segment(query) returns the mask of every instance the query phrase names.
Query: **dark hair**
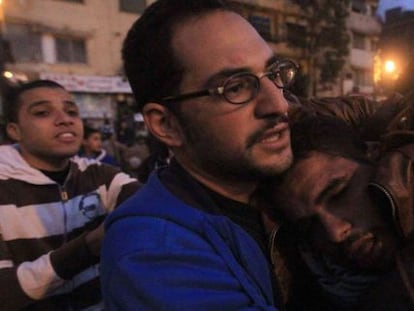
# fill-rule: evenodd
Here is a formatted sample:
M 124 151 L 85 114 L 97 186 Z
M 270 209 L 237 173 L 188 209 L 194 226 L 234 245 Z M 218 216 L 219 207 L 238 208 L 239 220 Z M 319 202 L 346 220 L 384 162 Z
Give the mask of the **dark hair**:
M 20 98 L 23 93 L 29 90 L 45 87 L 46 88 L 60 88 L 66 90 L 63 86 L 58 83 L 51 80 L 37 80 L 17 86 L 19 87 L 12 87 L 8 89 L 5 95 L 5 116 L 6 124 L 11 122 L 18 123 L 18 113 L 21 106 L 20 102 Z
M 367 150 L 367 146 L 358 133 L 351 128 L 345 121 L 331 116 L 313 115 L 304 117 L 290 125 L 292 151 L 296 160 L 302 158 L 307 157 L 310 152 L 317 151 L 352 159 L 353 160 L 367 162 L 366 154 Z
M 147 103 L 151 101 L 156 101 L 163 97 L 175 94 L 181 81 L 183 73 L 183 68 L 175 56 L 171 43 L 174 31 L 177 25 L 184 23 L 190 18 L 200 16 L 209 12 L 217 10 L 221 10 L 234 11 L 224 0 L 158 0 L 148 7 L 143 14 L 132 26 L 124 40 L 122 52 L 125 72 L 134 94 L 139 110 Z
M 146 183 L 151 173 L 154 169 L 168 165 L 169 151 L 167 146 L 158 140 L 153 136 L 150 133 L 147 139 L 147 143 L 149 150 L 150 154 L 145 158 L 137 169 L 136 173 L 139 181 L 143 183 Z
M 87 139 L 92 135 L 96 133 L 101 133 L 101 131 L 90 126 L 86 125 L 84 125 L 84 134 L 83 138 L 86 139 Z
M 345 158 L 364 164 L 372 164 L 367 155 L 367 146 L 358 133 L 349 125 L 344 121 L 338 118 L 332 116 L 318 115 L 309 115 L 304 113 L 294 119 L 290 124 L 291 146 L 294 157 L 294 163 L 299 160 L 311 156 L 311 152 L 315 151 Z M 255 199 L 261 202 L 274 202 L 274 195 L 275 191 L 284 180 L 289 170 L 283 173 L 266 179 L 261 183 L 256 192 Z M 272 219 L 280 220 L 282 216 L 277 208 L 271 208 L 266 210 Z M 281 204 L 284 200 L 283 195 L 278 197 L 281 201 L 277 204 Z

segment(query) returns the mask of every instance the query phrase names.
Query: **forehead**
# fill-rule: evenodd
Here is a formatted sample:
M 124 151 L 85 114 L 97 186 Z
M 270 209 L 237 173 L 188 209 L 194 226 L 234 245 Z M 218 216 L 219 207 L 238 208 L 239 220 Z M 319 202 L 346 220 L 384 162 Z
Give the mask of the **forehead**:
M 347 158 L 322 152 L 311 152 L 304 158 L 298 159 L 294 167 L 296 168 L 291 172 L 294 174 L 298 174 L 299 172 L 304 175 L 321 174 L 325 174 L 333 177 L 337 176 L 337 174 L 341 175 L 345 173 L 355 171 L 358 165 L 357 162 Z
M 318 192 L 323 190 L 329 182 L 335 179 L 349 177 L 356 171 L 360 164 L 352 160 L 339 156 L 332 155 L 321 152 L 311 152 L 307 157 L 297 160 L 292 169 L 287 174 L 288 178 L 285 186 L 292 190 L 303 187 L 305 189 L 313 189 L 314 192 Z M 311 186 L 311 188 L 306 188 Z
M 242 17 L 236 13 L 225 11 L 213 11 L 198 17 L 192 18 L 177 26 L 174 33 L 172 41 L 172 45 L 176 55 L 179 60 L 184 67 L 186 74 L 192 75 L 192 79 L 197 79 L 199 75 L 207 75 L 212 74 L 226 68 L 248 67 L 254 70 L 262 70 L 267 60 L 274 54 L 266 42 L 261 38 L 253 27 Z
M 349 159 L 320 152 L 311 152 L 308 157 L 299 159 L 293 165 L 288 171 L 282 185 L 278 191 L 278 195 L 286 196 L 290 204 L 287 204 L 292 212 L 292 201 L 294 206 L 307 206 L 314 203 L 321 194 L 336 180 L 346 183 L 348 182 L 360 166 L 358 163 Z
M 88 137 L 88 138 L 93 139 L 101 138 L 101 133 L 99 132 L 95 132 L 91 133 Z
M 20 106 L 27 105 L 38 102 L 49 102 L 60 101 L 58 102 L 65 101 L 73 101 L 73 98 L 71 94 L 65 90 L 61 88 L 55 87 L 57 88 L 47 87 L 40 87 L 36 88 L 27 90 L 20 94 L 18 102 L 19 102 Z

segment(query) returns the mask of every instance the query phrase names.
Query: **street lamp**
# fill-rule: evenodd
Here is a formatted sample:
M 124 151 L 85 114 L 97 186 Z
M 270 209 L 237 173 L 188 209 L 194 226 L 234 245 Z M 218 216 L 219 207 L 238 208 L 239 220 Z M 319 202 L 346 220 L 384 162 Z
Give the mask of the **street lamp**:
M 391 74 L 395 72 L 396 70 L 396 66 L 394 61 L 392 60 L 388 60 L 386 61 L 385 61 L 384 65 L 384 69 L 386 73 Z
M 389 58 L 385 59 L 382 65 L 382 81 L 383 85 L 388 92 L 394 92 L 395 90 L 396 84 L 400 77 L 401 71 L 401 67 L 399 63 L 393 58 Z
M 384 63 L 384 73 L 388 75 L 390 78 L 394 80 L 398 78 L 398 75 L 397 68 L 396 64 L 394 60 L 386 60 Z

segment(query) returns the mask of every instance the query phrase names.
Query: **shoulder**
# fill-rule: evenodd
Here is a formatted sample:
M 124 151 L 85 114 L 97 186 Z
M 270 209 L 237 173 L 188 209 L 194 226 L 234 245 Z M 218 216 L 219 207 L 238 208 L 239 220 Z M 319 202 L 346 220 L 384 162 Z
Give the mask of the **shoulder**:
M 148 183 L 143 184 L 138 191 L 124 202 L 122 206 L 115 211 L 108 217 L 107 222 L 108 227 L 114 223 L 120 221 L 124 221 L 128 217 L 152 217 L 155 219 L 168 219 L 176 223 L 186 224 L 186 226 L 198 226 L 200 223 L 193 223 L 196 219 L 201 222 L 203 217 L 205 216 L 201 211 L 190 206 L 185 203 L 168 189 L 163 184 L 158 177 L 157 174 L 153 174 L 147 182 Z
M 119 168 L 109 164 L 100 162 L 100 161 L 94 159 L 90 159 L 76 156 L 71 159 L 71 170 L 72 178 L 81 178 L 85 179 L 87 178 L 91 181 L 103 183 L 109 186 L 113 181 L 115 181 L 120 184 L 125 184 L 135 182 L 136 184 L 137 180 L 129 175 L 121 171 Z
M 21 158 L 17 148 L 18 145 L 0 145 L 0 160 L 5 161 L 3 162 L 12 161 L 16 159 L 14 158 Z

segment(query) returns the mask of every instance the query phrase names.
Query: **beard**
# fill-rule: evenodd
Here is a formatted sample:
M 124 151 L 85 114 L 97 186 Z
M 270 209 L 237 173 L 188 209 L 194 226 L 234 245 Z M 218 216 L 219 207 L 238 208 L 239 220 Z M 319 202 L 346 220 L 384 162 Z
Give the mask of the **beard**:
M 258 131 L 246 138 L 244 145 L 237 148 L 231 148 L 232 144 L 218 136 L 210 133 L 209 129 L 202 128 L 189 118 L 185 118 L 185 120 L 182 115 L 178 118 L 186 140 L 187 150 L 194 164 L 203 171 L 209 174 L 224 180 L 238 182 L 253 182 L 282 173 L 291 165 L 293 158 L 290 148 L 287 150 L 283 149 L 280 153 L 279 159 L 273 163 L 262 163 L 261 159 L 254 156 L 253 152 L 256 141 L 263 131 L 274 126 L 274 122 L 264 127 L 262 131 Z
M 344 241 L 336 243 L 330 242 L 320 243 L 320 240 L 312 242 L 320 252 L 325 254 L 330 257 L 333 261 L 342 266 L 355 271 L 376 272 L 383 272 L 388 270 L 392 266 L 398 244 L 394 235 L 384 228 L 372 228 L 371 231 L 367 231 L 352 235 Z M 365 235 L 371 234 L 369 233 L 373 233 L 371 251 L 367 252 L 360 251 L 360 252 L 355 251 L 351 253 L 350 250 L 353 244 Z M 376 244 L 379 248 L 377 252 L 373 257 L 373 250 Z M 365 245 L 361 245 L 360 248 L 363 249 Z

